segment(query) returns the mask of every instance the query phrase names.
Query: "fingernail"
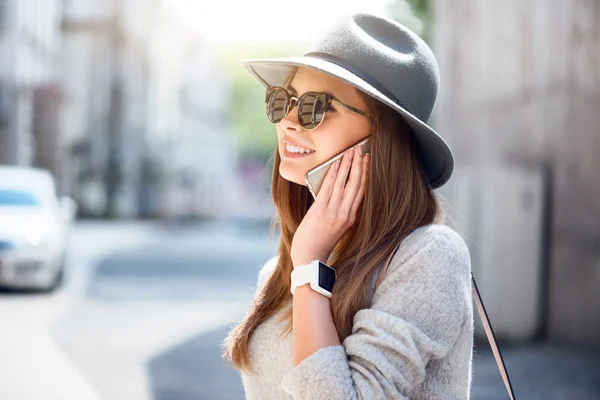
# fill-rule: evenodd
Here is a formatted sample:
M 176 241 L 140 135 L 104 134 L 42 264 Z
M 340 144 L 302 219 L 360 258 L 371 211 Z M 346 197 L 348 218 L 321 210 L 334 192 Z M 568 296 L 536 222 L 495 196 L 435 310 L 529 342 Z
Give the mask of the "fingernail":
M 350 160 L 352 160 L 354 153 L 354 148 L 351 148 L 349 151 L 349 156 Z
M 363 152 L 363 146 L 362 143 L 359 147 L 359 153 L 360 155 L 364 155 Z

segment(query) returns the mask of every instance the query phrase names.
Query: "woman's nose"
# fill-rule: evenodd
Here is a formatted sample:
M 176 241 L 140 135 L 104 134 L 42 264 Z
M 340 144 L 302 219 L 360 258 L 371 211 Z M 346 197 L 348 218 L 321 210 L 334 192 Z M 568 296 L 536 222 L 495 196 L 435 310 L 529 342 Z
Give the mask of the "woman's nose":
M 287 115 L 282 119 L 280 123 L 283 129 L 287 130 L 291 130 L 298 131 L 303 130 L 303 129 L 298 120 L 298 115 L 296 106 L 296 102 L 292 102 L 288 111 Z

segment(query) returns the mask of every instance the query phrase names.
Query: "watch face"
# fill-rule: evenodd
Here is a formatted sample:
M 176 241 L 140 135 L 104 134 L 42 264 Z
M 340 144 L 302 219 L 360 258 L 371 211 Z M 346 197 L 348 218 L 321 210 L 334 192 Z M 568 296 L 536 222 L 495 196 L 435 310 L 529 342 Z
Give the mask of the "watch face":
M 333 290 L 333 286 L 335 282 L 336 278 L 336 271 L 332 268 L 326 265 L 319 261 L 319 277 L 318 282 L 320 287 L 330 292 L 334 291 Z

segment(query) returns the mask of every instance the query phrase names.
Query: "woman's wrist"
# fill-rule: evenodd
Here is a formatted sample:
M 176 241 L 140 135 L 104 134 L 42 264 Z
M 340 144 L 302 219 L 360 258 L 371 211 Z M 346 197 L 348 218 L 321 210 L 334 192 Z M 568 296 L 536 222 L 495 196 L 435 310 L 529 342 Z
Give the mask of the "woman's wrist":
M 294 269 L 298 266 L 308 264 L 314 260 L 318 260 L 324 263 L 327 263 L 328 257 L 328 255 L 318 255 L 314 254 L 316 255 L 306 255 L 301 257 L 299 256 L 296 258 L 292 260 L 293 266 Z

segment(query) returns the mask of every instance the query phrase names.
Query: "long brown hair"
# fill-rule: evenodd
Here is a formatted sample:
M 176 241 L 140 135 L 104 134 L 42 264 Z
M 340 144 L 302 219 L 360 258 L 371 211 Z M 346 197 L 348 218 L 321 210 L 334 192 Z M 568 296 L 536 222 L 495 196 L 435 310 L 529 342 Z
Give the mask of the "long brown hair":
M 358 310 L 371 306 L 365 282 L 371 282 L 377 270 L 398 244 L 413 230 L 424 225 L 443 222 L 444 217 L 439 201 L 428 184 L 419 161 L 414 135 L 410 127 L 398 113 L 386 105 L 359 91 L 374 119 L 370 146 L 371 160 L 364 198 L 358 210 L 355 224 L 344 234 L 331 255 L 328 263 L 337 270 L 337 280 L 332 293 L 331 306 L 335 325 L 341 342 L 351 333 L 353 317 Z M 230 331 L 223 344 L 225 350 L 223 357 L 230 360 L 235 368 L 249 374 L 253 373 L 248 352 L 248 344 L 251 334 L 259 325 L 285 306 L 292 297 L 290 290 L 290 275 L 293 269 L 290 254 L 293 235 L 313 202 L 313 198 L 306 187 L 282 178 L 279 174 L 280 156 L 276 148 L 272 180 L 272 196 L 277 212 L 272 222 L 272 228 L 277 227 L 280 231 L 279 257 L 277 265 L 261 291 L 257 295 L 244 319 Z M 291 333 L 293 328 L 292 319 L 293 311 L 291 307 L 280 317 L 279 322 L 288 322 L 280 337 Z

